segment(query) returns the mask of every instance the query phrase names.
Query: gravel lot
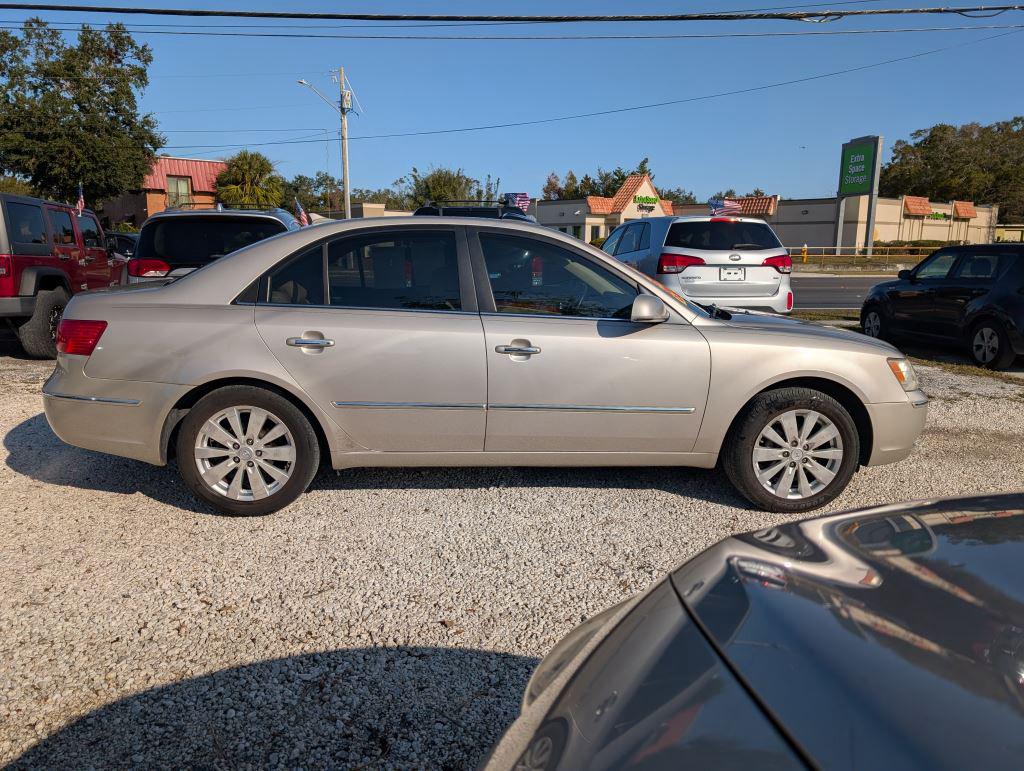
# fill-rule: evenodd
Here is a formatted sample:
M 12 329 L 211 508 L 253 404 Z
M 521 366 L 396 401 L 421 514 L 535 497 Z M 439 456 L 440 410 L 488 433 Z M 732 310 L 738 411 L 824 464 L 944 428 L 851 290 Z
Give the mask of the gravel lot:
M 41 412 L 40 386 L 53 365 L 18 359 L 12 346 L 0 344 L 0 544 L 0 762 L 20 767 L 192 766 L 210 768 L 271 767 L 472 767 L 515 716 L 521 692 L 537 659 L 580 620 L 653 582 L 677 563 L 730 533 L 763 527 L 782 518 L 751 510 L 716 473 L 693 470 L 379 470 L 320 474 L 311 492 L 285 512 L 257 520 L 216 517 L 193 502 L 173 471 L 66 447 L 51 433 Z M 916 454 L 902 464 L 860 471 L 835 509 L 911 499 L 1024 488 L 1024 385 L 921 369 L 932 403 L 927 431 Z

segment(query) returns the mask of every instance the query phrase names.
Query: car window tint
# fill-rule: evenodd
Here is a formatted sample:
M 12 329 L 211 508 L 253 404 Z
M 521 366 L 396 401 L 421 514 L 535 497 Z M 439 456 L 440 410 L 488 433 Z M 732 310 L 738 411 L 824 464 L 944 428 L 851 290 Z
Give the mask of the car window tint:
M 47 214 L 50 220 L 51 228 L 55 244 L 60 245 L 75 245 L 75 235 L 71 216 L 68 212 L 57 210 L 48 210 Z
M 957 257 L 957 253 L 953 251 L 948 251 L 936 253 L 924 261 L 915 271 L 915 278 L 920 279 L 943 279 L 948 275 Z
M 634 224 L 626 227 L 615 253 L 617 255 L 635 251 L 639 249 L 639 245 L 642 226 L 638 224 Z
M 368 236 L 340 238 L 328 243 L 328 267 L 329 303 L 335 306 L 424 310 L 461 310 L 461 301 L 456 241 L 454 231 L 408 231 L 403 229 L 381 232 Z
M 776 249 L 782 245 L 769 226 L 765 223 L 724 220 L 703 220 L 674 222 L 669 229 L 665 243 L 666 247 L 716 250 L 745 249 L 749 250 Z
M 173 216 L 152 220 L 143 227 L 136 252 L 138 258 L 154 258 L 163 260 L 173 268 L 177 267 L 200 266 L 234 251 L 286 231 L 286 226 L 277 219 L 264 217 L 218 217 L 214 215 L 199 215 L 194 216 Z
M 1010 268 L 1012 256 L 1005 253 L 967 253 L 957 266 L 952 275 L 953 278 L 975 281 L 992 281 L 1005 275 Z
M 100 229 L 96 220 L 90 215 L 83 215 L 78 218 L 79 231 L 82 237 L 84 246 L 90 248 L 97 248 L 102 247 L 100 235 Z
M 308 249 L 271 272 L 269 279 L 269 302 L 279 304 L 312 305 L 324 305 L 323 256 L 324 252 L 322 243 Z
M 569 250 L 547 242 L 525 237 L 481 233 L 480 240 L 497 310 L 501 312 L 599 318 L 629 318 L 633 301 L 638 293 L 636 287 L 600 265 Z
M 617 246 L 622 236 L 625 229 L 620 227 L 612 232 L 601 247 L 603 251 L 609 254 L 614 254 Z
M 8 236 L 12 242 L 32 244 L 46 244 L 47 238 L 41 207 L 29 204 L 9 202 L 6 204 Z

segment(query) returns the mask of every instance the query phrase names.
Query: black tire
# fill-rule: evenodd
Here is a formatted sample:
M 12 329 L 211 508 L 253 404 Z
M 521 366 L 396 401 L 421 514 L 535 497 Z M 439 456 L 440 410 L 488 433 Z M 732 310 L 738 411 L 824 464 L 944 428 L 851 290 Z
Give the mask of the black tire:
M 829 395 L 812 389 L 791 387 L 762 393 L 751 400 L 738 417 L 725 441 L 721 456 L 722 468 L 737 490 L 753 504 L 767 511 L 794 513 L 810 511 L 826 505 L 841 494 L 859 465 L 860 439 L 854 422 L 847 409 Z M 783 415 L 794 410 L 813 410 L 826 418 L 837 430 L 841 445 L 841 457 L 835 459 L 834 477 L 813 493 L 801 498 L 790 498 L 777 495 L 763 486 L 754 469 L 754 451 L 763 430 Z M 795 461 L 803 462 L 804 447 L 786 448 L 787 458 L 792 451 Z M 806 471 L 799 471 L 803 478 L 809 480 Z M 757 449 L 775 449 L 760 444 Z M 785 466 L 779 473 L 786 473 Z M 816 480 L 813 484 L 822 484 Z
M 41 290 L 37 293 L 35 308 L 32 316 L 18 328 L 17 332 L 20 343 L 26 354 L 33 358 L 52 359 L 56 357 L 56 329 L 70 298 L 65 288 L 59 287 L 51 290 Z
M 1003 324 L 993 319 L 983 319 L 972 326 L 967 338 L 967 352 L 973 363 L 978 366 L 993 370 L 1005 370 L 1012 365 L 1016 357 L 1009 337 Z
M 272 513 L 289 505 L 307 489 L 319 468 L 320 449 L 316 433 L 304 413 L 289 400 L 270 390 L 252 386 L 228 386 L 212 392 L 200 399 L 183 420 L 178 435 L 176 448 L 179 471 L 185 483 L 196 496 L 222 513 L 234 516 L 257 516 Z M 209 432 L 200 437 L 209 419 L 232 407 L 257 408 L 270 413 L 270 417 L 284 426 L 288 433 L 284 439 L 274 439 L 274 444 L 283 441 L 293 450 L 294 460 L 290 462 L 275 460 L 269 462 L 282 473 L 287 473 L 287 480 L 265 497 L 245 499 L 228 498 L 232 488 L 227 483 L 245 472 L 236 495 L 252 494 L 257 485 L 249 474 L 257 474 L 269 488 L 275 483 L 272 475 L 260 470 L 267 467 L 268 459 L 258 460 L 255 456 L 272 449 L 281 450 L 282 446 L 272 447 L 269 443 L 261 452 L 259 436 L 252 447 L 231 448 L 223 441 L 224 452 L 215 449 L 221 445 L 207 444 Z M 219 491 L 205 481 L 200 470 L 201 459 L 197 458 L 197 445 L 201 442 L 206 450 L 218 452 L 224 458 L 216 457 L 205 461 L 210 465 L 231 462 L 220 482 L 228 486 L 226 491 Z M 249 429 L 253 413 L 242 411 L 243 429 Z M 220 423 L 230 429 L 230 419 Z M 262 434 L 267 437 L 271 432 L 265 429 Z M 246 443 L 244 437 L 237 445 Z
M 870 337 L 882 340 L 889 340 L 889 328 L 888 323 L 880 306 L 876 304 L 871 304 L 864 307 L 861 313 L 861 327 L 864 334 Z

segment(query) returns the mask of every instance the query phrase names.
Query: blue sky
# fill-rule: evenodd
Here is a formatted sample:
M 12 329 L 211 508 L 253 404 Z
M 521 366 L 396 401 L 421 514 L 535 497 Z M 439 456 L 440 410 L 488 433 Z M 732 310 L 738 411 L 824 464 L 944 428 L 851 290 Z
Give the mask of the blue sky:
M 648 155 L 659 185 L 693 189 L 700 199 L 729 186 L 743 193 L 757 186 L 790 197 L 834 195 L 840 144 L 851 137 L 880 133 L 886 138 L 885 159 L 893 141 L 937 122 L 993 122 L 1023 112 L 1024 80 L 1018 76 L 1024 32 L 894 64 L 815 81 L 705 101 L 529 127 L 396 139 L 357 139 L 372 134 L 439 129 L 551 117 L 684 98 L 784 81 L 868 64 L 999 34 L 1001 29 L 875 35 L 664 40 L 482 41 L 317 40 L 136 34 L 154 50 L 150 86 L 141 100 L 142 109 L 154 113 L 167 137 L 167 153 L 191 157 L 222 158 L 234 150 L 209 146 L 247 143 L 271 157 L 285 176 L 327 168 L 341 176 L 337 137 L 306 144 L 258 145 L 262 142 L 299 139 L 337 128 L 337 114 L 295 81 L 302 76 L 332 96 L 337 94 L 328 71 L 343 63 L 363 110 L 350 119 L 350 161 L 353 187 L 386 186 L 413 167 L 460 166 L 474 177 L 499 176 L 502 190 L 538 194 L 548 173 L 631 166 Z M 807 4 L 809 0 L 735 0 L 725 3 L 640 2 L 446 2 L 300 2 L 169 0 L 160 4 L 181 7 L 319 11 L 453 13 L 629 13 L 732 10 Z M 780 21 L 674 24 L 528 25 L 437 29 L 451 34 L 635 34 L 812 31 L 1024 23 L 1024 12 L 976 22 L 956 16 L 881 17 L 816 24 Z M 398 31 L 331 21 L 298 30 L 261 19 L 260 32 L 393 34 Z M 240 20 L 204 21 L 120 16 L 126 24 L 189 24 L 193 30 L 239 31 Z M 924 6 L 920 0 L 868 1 L 817 6 L 855 8 Z M 81 13 L 45 13 L 45 20 L 64 23 L 86 19 Z M 0 18 L 17 21 L 29 15 L 5 11 Z M 89 15 L 91 23 L 104 23 L 109 17 Z M 159 3 L 137 0 L 124 6 Z

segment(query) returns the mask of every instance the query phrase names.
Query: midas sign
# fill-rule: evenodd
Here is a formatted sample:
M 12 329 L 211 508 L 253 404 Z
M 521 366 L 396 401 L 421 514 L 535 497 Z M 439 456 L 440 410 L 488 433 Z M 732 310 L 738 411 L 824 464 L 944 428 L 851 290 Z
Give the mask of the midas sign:
M 654 205 L 658 204 L 660 199 L 655 196 L 647 196 L 635 195 L 633 201 L 636 204 L 647 204 Z

